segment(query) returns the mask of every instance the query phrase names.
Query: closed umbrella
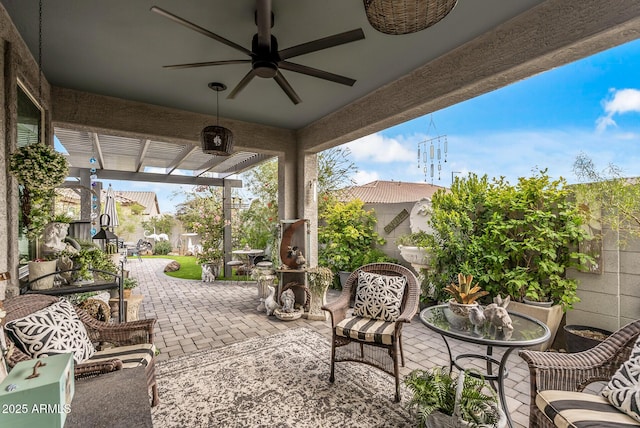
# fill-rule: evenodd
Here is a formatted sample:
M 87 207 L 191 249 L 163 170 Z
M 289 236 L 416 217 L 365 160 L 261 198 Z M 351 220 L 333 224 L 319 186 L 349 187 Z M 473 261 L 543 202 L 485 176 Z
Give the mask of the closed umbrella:
M 106 193 L 104 209 L 104 214 L 108 215 L 110 219 L 110 224 L 109 224 L 111 231 L 119 225 L 119 221 L 115 201 L 115 193 L 110 183 Z

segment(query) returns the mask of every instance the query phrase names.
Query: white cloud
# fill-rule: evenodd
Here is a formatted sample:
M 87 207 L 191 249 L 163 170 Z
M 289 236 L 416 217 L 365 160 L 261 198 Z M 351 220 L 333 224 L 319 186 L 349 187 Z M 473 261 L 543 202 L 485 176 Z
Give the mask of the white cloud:
M 379 176 L 378 172 L 374 171 L 369 172 L 360 170 L 355 174 L 353 178 L 356 184 L 357 185 L 361 185 L 369 183 L 373 181 L 379 180 Z
M 603 132 L 608 126 L 616 126 L 616 122 L 613 120 L 613 116 L 617 114 L 623 114 L 631 112 L 636 112 L 640 113 L 640 90 L 627 88 L 629 89 L 613 90 L 611 93 L 613 94 L 610 99 L 604 101 L 603 105 L 606 115 L 599 117 L 596 121 L 596 128 L 598 132 Z
M 408 148 L 409 145 L 415 145 L 409 140 L 397 137 L 391 138 L 387 137 L 379 133 L 376 133 L 368 136 L 363 137 L 346 144 L 346 146 L 350 149 L 355 161 L 365 161 L 379 163 L 402 162 L 414 161 L 416 154 L 413 148 Z

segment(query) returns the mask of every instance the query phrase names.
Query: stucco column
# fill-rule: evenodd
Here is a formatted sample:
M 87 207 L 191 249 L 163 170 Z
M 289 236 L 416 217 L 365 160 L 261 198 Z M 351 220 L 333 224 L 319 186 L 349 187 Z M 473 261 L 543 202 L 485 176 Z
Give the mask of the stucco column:
M 309 267 L 315 267 L 318 263 L 318 238 L 317 234 L 318 226 L 318 173 L 317 154 L 313 153 L 300 153 L 297 164 L 301 167 L 298 170 L 298 194 L 297 202 L 300 218 L 304 218 L 309 220 L 309 254 L 305 254 Z
M 232 260 L 232 231 L 231 222 L 232 218 L 231 201 L 231 184 L 226 180 L 224 180 L 223 191 L 223 217 L 225 224 L 223 231 L 223 241 L 224 263 L 224 276 L 230 278 L 232 274 L 232 268 L 226 263 Z

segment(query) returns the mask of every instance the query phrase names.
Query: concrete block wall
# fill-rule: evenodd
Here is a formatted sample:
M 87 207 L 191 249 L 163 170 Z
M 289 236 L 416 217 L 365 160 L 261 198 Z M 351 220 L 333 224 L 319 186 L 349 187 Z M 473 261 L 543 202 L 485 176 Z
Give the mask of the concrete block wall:
M 640 318 L 640 239 L 632 237 L 622 232 L 619 237 L 615 231 L 606 230 L 603 241 L 602 264 L 602 273 L 590 273 L 571 271 L 569 276 L 578 279 L 578 296 L 582 301 L 574 305 L 574 310 L 567 311 L 567 324 L 573 324 L 586 325 L 614 331 L 632 321 Z

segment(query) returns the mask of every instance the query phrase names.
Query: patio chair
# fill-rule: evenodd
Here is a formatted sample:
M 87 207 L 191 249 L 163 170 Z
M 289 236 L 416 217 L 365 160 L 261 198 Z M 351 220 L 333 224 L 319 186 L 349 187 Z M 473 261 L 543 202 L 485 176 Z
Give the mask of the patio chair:
M 360 362 L 371 365 L 395 377 L 395 401 L 400 402 L 400 384 L 398 360 L 398 354 L 403 367 L 404 359 L 401 340 L 403 324 L 409 322 L 417 312 L 420 292 L 420 287 L 414 274 L 407 267 L 390 263 L 375 263 L 361 266 L 349 276 L 338 299 L 321 307 L 330 312 L 332 321 L 332 338 L 330 383 L 335 382 L 335 363 L 345 361 Z M 370 310 L 364 302 L 369 302 L 378 307 L 385 307 L 399 303 L 399 305 L 387 314 L 395 313 L 390 317 Z M 369 281 L 383 281 L 377 284 L 387 291 L 382 295 L 374 291 L 376 287 L 368 287 Z M 390 295 L 399 298 L 399 302 L 394 302 Z M 355 307 L 355 314 L 349 309 Z
M 522 350 L 518 353 L 528 364 L 530 372 L 530 427 L 555 427 L 553 419 L 563 426 L 594 426 L 623 427 L 640 425 L 639 423 L 610 404 L 607 399 L 601 396 L 582 392 L 589 384 L 601 381 L 609 381 L 617 370 L 629 358 L 635 342 L 640 334 L 640 320 L 636 320 L 618 330 L 597 346 L 586 351 L 575 353 L 544 352 L 528 350 Z M 572 425 L 576 420 L 581 422 L 576 425 Z
M 152 406 L 156 406 L 159 402 L 158 392 L 155 374 L 155 361 L 154 330 L 155 318 L 117 324 L 111 324 L 96 320 L 86 311 L 77 307 L 73 307 L 78 318 L 85 328 L 89 340 L 94 344 L 101 344 L 96 347 L 96 352 L 90 358 L 75 364 L 75 379 L 98 376 L 102 374 L 124 369 L 145 366 L 148 387 L 152 396 Z M 7 343 L 13 350 L 6 360 L 9 367 L 13 367 L 19 362 L 33 359 L 21 346 L 16 344 L 12 335 L 8 333 L 7 326 L 11 321 L 23 319 L 60 301 L 59 297 L 36 294 L 28 294 L 15 297 L 5 302 L 6 315 L 4 332 Z M 103 342 L 114 346 L 109 348 L 102 348 Z M 80 332 L 74 330 L 72 336 L 76 339 Z M 52 322 L 40 323 L 50 325 Z M 72 325 L 66 321 L 64 325 Z M 43 332 L 39 330 L 35 334 Z M 43 334 L 36 337 L 46 336 Z

